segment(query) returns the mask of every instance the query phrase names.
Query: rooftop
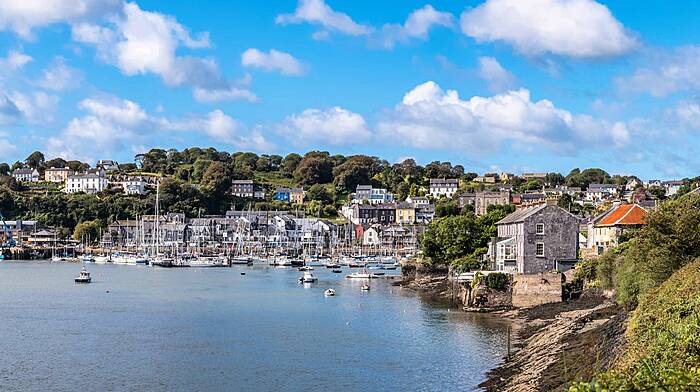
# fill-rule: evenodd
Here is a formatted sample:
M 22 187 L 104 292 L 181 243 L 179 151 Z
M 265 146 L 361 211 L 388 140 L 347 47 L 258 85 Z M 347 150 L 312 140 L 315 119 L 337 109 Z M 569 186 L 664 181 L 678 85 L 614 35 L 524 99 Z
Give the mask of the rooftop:
M 632 225 L 640 225 L 645 224 L 645 218 L 648 214 L 647 210 L 636 204 L 625 204 L 616 207 L 606 216 L 598 222 L 598 226 Z

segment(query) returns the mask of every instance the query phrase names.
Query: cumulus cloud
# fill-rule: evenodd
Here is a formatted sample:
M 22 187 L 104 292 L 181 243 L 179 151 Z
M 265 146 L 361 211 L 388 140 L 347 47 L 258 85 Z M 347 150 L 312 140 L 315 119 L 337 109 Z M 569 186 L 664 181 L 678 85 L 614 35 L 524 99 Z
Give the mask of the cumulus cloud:
M 465 11 L 461 16 L 461 26 L 462 32 L 480 42 L 502 41 L 514 47 L 517 51 L 526 55 L 534 56 L 548 53 L 575 58 L 595 58 L 622 55 L 637 46 L 637 39 L 615 18 L 607 7 L 593 0 L 536 0 L 532 1 L 512 0 L 488 0 L 482 4 Z
M 305 74 L 305 66 L 298 60 L 290 54 L 285 52 L 272 49 L 266 53 L 255 48 L 250 48 L 241 54 L 241 64 L 244 66 L 258 68 L 272 72 L 278 72 L 284 75 L 295 76 L 299 76 Z
M 456 149 L 471 152 L 484 152 L 495 151 L 507 143 L 522 147 L 544 147 L 557 150 L 573 151 L 579 144 L 623 146 L 629 142 L 630 133 L 625 124 L 602 121 L 587 115 L 575 115 L 565 110 L 557 108 L 549 100 L 531 101 L 529 90 L 521 89 L 490 97 L 474 97 L 463 101 L 455 90 L 444 90 L 432 80 L 416 87 L 405 95 L 401 103 L 383 115 L 376 127 L 379 134 L 384 139 L 398 141 L 416 148 Z
M 81 84 L 82 78 L 82 73 L 78 70 L 67 65 L 65 59 L 61 57 L 57 57 L 52 62 L 43 72 L 41 78 L 37 81 L 36 85 L 45 89 L 59 91 L 63 91 L 77 88 Z
M 33 58 L 21 52 L 10 50 L 5 58 L 0 58 L 0 70 L 3 72 L 10 72 L 15 71 L 22 68 L 27 64 L 33 60 Z
M 309 144 L 315 142 L 332 145 L 361 144 L 371 139 L 372 133 L 361 115 L 340 107 L 334 107 L 326 110 L 307 109 L 299 113 L 288 116 L 282 123 L 277 126 L 277 130 L 284 136 L 297 143 Z
M 71 23 L 103 17 L 117 12 L 121 6 L 122 0 L 2 0 L 0 4 L 0 30 L 10 30 L 24 38 L 33 38 L 33 29 L 56 23 Z
M 667 52 L 654 53 L 652 64 L 648 66 L 639 68 L 630 76 L 617 78 L 616 83 L 621 90 L 625 91 L 646 92 L 657 97 L 663 97 L 679 91 L 696 90 L 700 89 L 700 46 L 686 46 Z
M 412 12 L 403 25 L 399 24 L 385 24 L 380 32 L 379 41 L 383 47 L 390 48 L 396 45 L 396 43 L 405 43 L 412 38 L 416 38 L 426 40 L 430 31 L 433 27 L 440 26 L 449 28 L 454 26 L 454 16 L 448 12 L 442 12 L 435 10 L 430 4 L 425 6 Z
M 24 93 L 15 91 L 10 96 L 20 111 L 24 119 L 33 124 L 43 124 L 52 122 L 60 99 L 58 96 L 39 91 L 31 93 Z
M 290 14 L 281 14 L 276 17 L 275 22 L 282 25 L 293 24 L 308 23 L 321 26 L 327 31 L 332 31 L 354 36 L 360 36 L 369 34 L 372 30 L 369 26 L 356 23 L 351 17 L 344 13 L 336 11 L 326 4 L 324 0 L 299 0 L 296 10 Z M 314 36 L 317 39 L 322 36 Z
M 198 49 L 210 47 L 209 35 L 205 32 L 194 35 L 173 17 L 165 14 L 142 10 L 136 3 L 125 3 L 122 15 L 113 19 L 108 26 L 92 23 L 79 23 L 72 26 L 72 38 L 77 42 L 96 46 L 98 58 L 117 67 L 124 74 L 128 76 L 151 74 L 158 76 L 167 86 L 177 86 L 188 85 L 197 90 L 199 98 L 217 96 L 213 100 L 236 99 L 248 99 L 252 94 L 233 94 L 234 83 L 224 78 L 215 59 L 178 54 L 179 48 Z M 228 94 L 223 93 L 228 90 Z
M 490 91 L 494 93 L 498 93 L 510 90 L 515 87 L 515 77 L 507 70 L 493 57 L 481 57 L 478 59 L 479 63 L 478 73 L 479 77 L 486 81 Z

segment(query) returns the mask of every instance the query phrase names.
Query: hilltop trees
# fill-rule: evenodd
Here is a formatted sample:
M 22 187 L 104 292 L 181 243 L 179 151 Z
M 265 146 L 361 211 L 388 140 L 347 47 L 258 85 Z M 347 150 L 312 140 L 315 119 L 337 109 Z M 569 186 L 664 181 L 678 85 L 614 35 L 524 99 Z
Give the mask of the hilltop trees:
M 311 151 L 307 153 L 301 160 L 294 171 L 294 178 L 296 182 L 303 185 L 324 184 L 329 183 L 333 181 L 333 165 L 328 152 Z

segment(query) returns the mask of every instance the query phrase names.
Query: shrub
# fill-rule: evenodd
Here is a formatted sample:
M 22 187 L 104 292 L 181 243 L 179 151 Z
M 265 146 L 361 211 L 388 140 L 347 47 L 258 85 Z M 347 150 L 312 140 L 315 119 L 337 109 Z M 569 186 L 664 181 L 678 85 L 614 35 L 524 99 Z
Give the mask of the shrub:
M 492 273 L 485 276 L 485 284 L 488 288 L 499 291 L 505 291 L 508 287 L 510 279 L 508 274 L 498 272 L 500 273 Z

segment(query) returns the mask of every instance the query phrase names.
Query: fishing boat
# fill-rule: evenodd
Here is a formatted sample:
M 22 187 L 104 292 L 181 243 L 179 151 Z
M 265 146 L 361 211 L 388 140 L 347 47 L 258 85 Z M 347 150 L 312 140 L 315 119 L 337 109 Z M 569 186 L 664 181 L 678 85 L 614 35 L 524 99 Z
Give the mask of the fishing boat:
M 330 289 L 325 290 L 324 295 L 327 296 L 335 296 L 336 293 L 334 289 L 328 288 Z
M 312 273 L 308 272 L 304 272 L 303 276 L 299 278 L 299 282 L 302 283 L 312 283 L 317 282 L 318 278 L 315 277 Z
M 90 273 L 85 269 L 87 268 L 83 267 L 78 276 L 74 278 L 75 283 L 91 283 L 91 278 Z

